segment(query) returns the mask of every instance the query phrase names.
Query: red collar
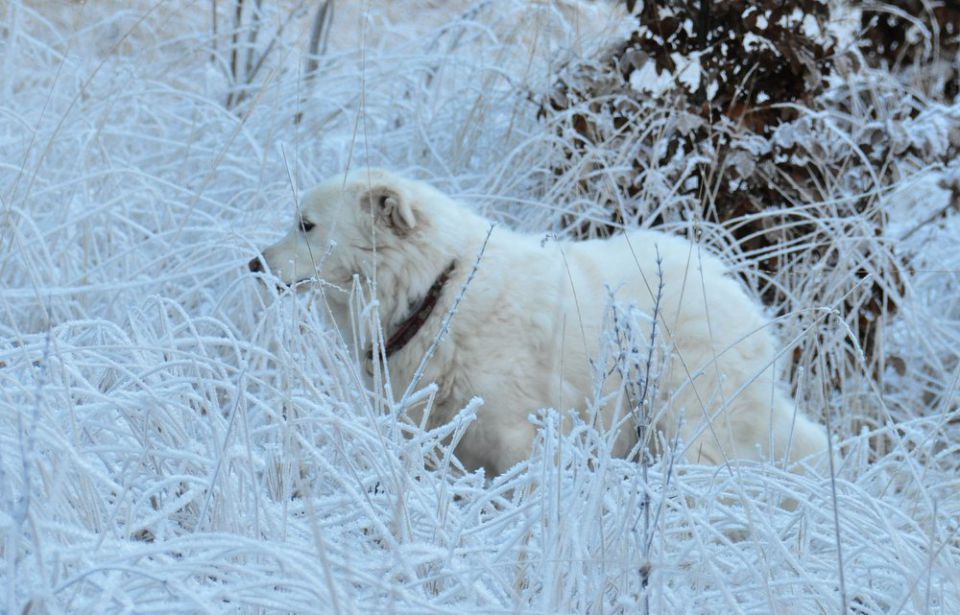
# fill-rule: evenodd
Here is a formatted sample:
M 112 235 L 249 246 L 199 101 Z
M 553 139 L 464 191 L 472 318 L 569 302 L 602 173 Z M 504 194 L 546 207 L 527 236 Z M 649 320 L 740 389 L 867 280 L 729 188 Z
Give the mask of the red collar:
M 385 354 L 388 358 L 403 348 L 420 330 L 432 313 L 439 299 L 445 285 L 455 268 L 455 260 L 438 276 L 417 308 L 396 328 L 387 341 L 385 347 Z M 373 348 L 367 354 L 367 358 L 373 360 Z

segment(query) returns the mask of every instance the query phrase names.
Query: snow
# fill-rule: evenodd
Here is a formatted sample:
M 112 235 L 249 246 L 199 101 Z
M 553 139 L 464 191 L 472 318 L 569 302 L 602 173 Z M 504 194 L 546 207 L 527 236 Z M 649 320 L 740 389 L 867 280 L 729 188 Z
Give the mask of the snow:
M 27 3 L 15 0 L 0 6 L 0 512 L 0 612 L 395 612 L 400 613 L 837 612 L 844 600 L 863 612 L 960 612 L 960 497 L 957 419 L 960 329 L 958 219 L 943 180 L 956 181 L 955 163 L 920 171 L 883 198 L 895 220 L 882 240 L 896 241 L 932 213 L 946 213 L 902 242 L 916 266 L 904 275 L 910 292 L 887 342 L 908 368 L 893 388 L 844 394 L 811 388 L 801 402 L 833 412 L 840 453 L 834 476 L 789 473 L 771 465 L 739 464 L 714 469 L 665 458 L 645 466 L 605 455 L 606 437 L 582 422 L 531 407 L 541 431 L 530 461 L 497 478 L 461 471 L 448 443 L 483 409 L 478 399 L 449 424 L 429 431 L 406 423 L 389 389 L 362 386 L 363 368 L 327 323 L 320 293 L 281 297 L 247 273 L 245 263 L 293 222 L 297 193 L 326 175 L 363 163 L 381 164 L 425 178 L 506 224 L 537 232 L 555 232 L 566 205 L 584 198 L 573 180 L 552 178 L 547 158 L 559 133 L 536 119 L 535 97 L 547 91 L 564 59 L 591 55 L 625 28 L 623 15 L 599 2 L 429 2 L 337 3 L 330 43 L 312 83 L 302 73 L 313 13 L 292 1 L 268 3 L 257 52 L 277 37 L 244 102 L 227 110 L 231 6 L 229 2 Z M 932 106 L 897 132 L 907 145 L 947 153 L 956 109 Z M 633 87 L 657 90 L 660 79 L 649 63 L 630 76 Z M 865 405 L 888 413 L 886 425 L 856 418 Z M 211 4 L 220 5 L 217 53 L 212 55 Z M 699 88 L 699 63 L 681 68 L 687 87 Z M 840 337 L 846 332 L 826 317 L 819 333 Z M 650 198 L 676 191 L 664 182 Z M 883 436 L 895 443 L 886 450 L 873 446 Z
M 674 61 L 678 64 L 677 79 L 682 84 L 687 87 L 690 92 L 696 92 L 699 88 L 702 70 L 700 64 L 700 59 L 698 54 L 691 54 L 688 58 L 678 54 L 674 54 Z
M 647 61 L 639 68 L 633 71 L 630 75 L 629 81 L 631 88 L 639 92 L 645 92 L 655 96 L 661 95 L 674 85 L 673 75 L 668 72 L 658 73 L 654 61 Z

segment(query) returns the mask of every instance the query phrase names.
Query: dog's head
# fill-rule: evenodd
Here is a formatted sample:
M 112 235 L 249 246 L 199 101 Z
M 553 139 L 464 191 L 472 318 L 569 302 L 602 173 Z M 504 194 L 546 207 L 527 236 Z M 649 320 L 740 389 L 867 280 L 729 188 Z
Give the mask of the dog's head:
M 437 240 L 429 208 L 436 207 L 437 192 L 423 183 L 406 179 L 381 169 L 358 169 L 347 174 L 334 176 L 304 194 L 295 214 L 293 227 L 286 236 L 248 263 L 251 271 L 261 272 L 267 269 L 288 286 L 295 287 L 321 282 L 332 291 L 326 294 L 329 301 L 344 306 L 349 294 L 341 291 L 350 289 L 356 275 L 361 282 L 376 278 L 381 302 L 396 303 L 398 309 L 405 309 L 407 295 L 424 291 L 444 266 L 449 257 L 438 255 L 444 249 Z

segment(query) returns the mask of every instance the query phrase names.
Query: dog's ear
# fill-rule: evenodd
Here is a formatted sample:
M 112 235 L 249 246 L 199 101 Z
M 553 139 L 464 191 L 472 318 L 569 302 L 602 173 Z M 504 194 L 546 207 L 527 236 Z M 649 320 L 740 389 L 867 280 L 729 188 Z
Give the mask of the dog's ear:
M 369 189 L 361 197 L 361 203 L 364 208 L 372 213 L 377 220 L 382 222 L 391 229 L 398 234 L 405 234 L 414 228 L 417 221 L 412 204 L 397 191 L 389 187 L 380 186 Z

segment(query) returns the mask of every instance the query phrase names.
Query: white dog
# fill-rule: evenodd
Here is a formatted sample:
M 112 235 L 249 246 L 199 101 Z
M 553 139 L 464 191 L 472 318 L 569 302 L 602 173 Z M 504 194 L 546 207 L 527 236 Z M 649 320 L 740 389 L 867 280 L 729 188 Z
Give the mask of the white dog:
M 361 169 L 329 179 L 304 195 L 294 230 L 250 263 L 250 270 L 261 271 L 264 263 L 287 285 L 323 280 L 328 288 L 350 288 L 355 276 L 366 285 L 373 279 L 385 334 L 389 373 L 399 391 L 408 385 L 472 272 L 478 254 L 484 253 L 449 327 L 424 371 L 424 382 L 436 382 L 439 391 L 428 422 L 433 425 L 448 421 L 476 395 L 485 402 L 455 451 L 465 467 L 499 474 L 529 455 L 536 431 L 528 416 L 540 408 L 578 409 L 585 418 L 618 430 L 612 452 L 626 456 L 637 442 L 638 407 L 668 442 L 682 441 L 688 460 L 720 464 L 735 459 L 769 459 L 790 462 L 827 451 L 826 431 L 796 411 L 793 402 L 777 385 L 773 363 L 776 350 L 767 319 L 719 259 L 682 238 L 653 231 L 635 231 L 608 240 L 550 241 L 497 227 L 488 235 L 490 223 L 429 185 L 375 169 Z M 328 303 L 341 330 L 349 331 L 348 292 L 327 291 Z M 656 391 L 638 394 L 647 378 Z M 656 335 L 649 336 L 656 316 Z

